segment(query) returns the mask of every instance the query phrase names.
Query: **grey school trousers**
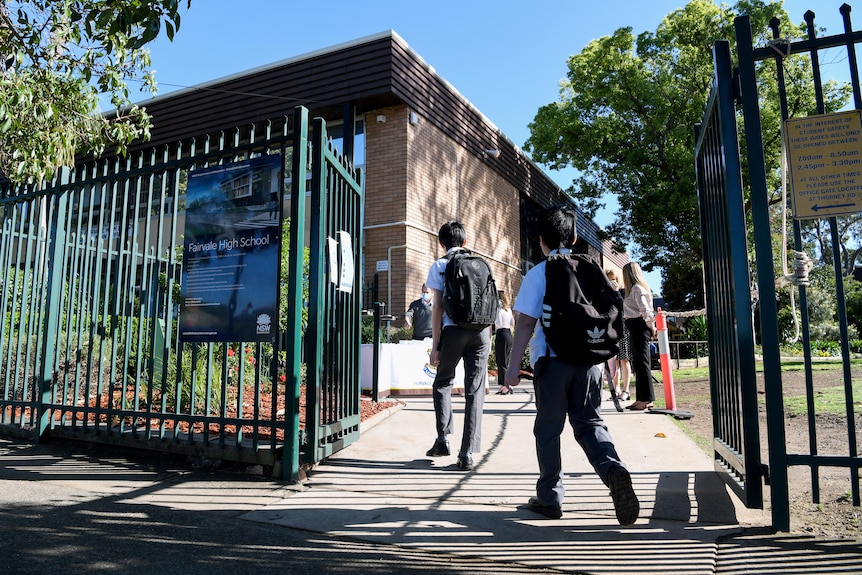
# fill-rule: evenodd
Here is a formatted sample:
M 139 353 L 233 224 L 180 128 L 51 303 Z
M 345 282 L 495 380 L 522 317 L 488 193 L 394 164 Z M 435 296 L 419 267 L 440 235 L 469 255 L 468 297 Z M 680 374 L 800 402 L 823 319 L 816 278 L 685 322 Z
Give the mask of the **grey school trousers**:
M 539 359 L 535 371 L 538 375 L 534 381 L 536 409 L 534 432 L 540 474 L 537 484 L 537 497 L 542 504 L 558 508 L 562 506 L 565 490 L 562 482 L 561 439 L 567 416 L 572 426 L 575 437 L 590 463 L 603 482 L 607 485 L 608 471 L 615 465 L 623 466 L 607 428 L 601 416 L 602 389 L 601 384 L 602 366 L 574 366 L 554 357 Z
M 474 330 L 449 325 L 442 330 L 439 346 L 437 371 L 432 389 L 438 437 L 442 437 L 453 433 L 454 429 L 451 395 L 456 365 L 463 359 L 465 374 L 464 382 L 465 408 L 463 432 L 459 454 L 475 453 L 481 451 L 481 424 L 487 375 L 488 360 L 491 347 L 490 329 Z

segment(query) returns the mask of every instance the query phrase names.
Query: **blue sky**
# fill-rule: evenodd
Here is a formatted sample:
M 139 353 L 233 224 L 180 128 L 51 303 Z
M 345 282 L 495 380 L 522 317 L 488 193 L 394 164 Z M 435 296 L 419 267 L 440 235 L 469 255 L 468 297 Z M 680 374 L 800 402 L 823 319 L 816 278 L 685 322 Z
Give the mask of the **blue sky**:
M 150 48 L 160 96 L 176 90 L 392 29 L 517 145 L 522 146 L 530 134 L 527 127 L 541 106 L 557 100 L 559 81 L 566 76 L 566 57 L 580 52 L 591 40 L 610 34 L 620 27 L 632 26 L 634 32 L 654 31 L 665 15 L 685 5 L 684 0 L 605 0 L 601 2 L 540 0 L 527 2 L 476 0 L 439 0 L 426 4 L 391 0 L 329 0 L 321 4 L 288 0 L 193 0 L 191 9 L 183 14 L 180 30 L 172 43 L 162 36 Z M 838 9 L 844 0 L 787 0 L 784 4 L 793 21 L 802 22 L 805 10 L 814 9 L 817 14 L 816 23 L 837 34 L 843 25 Z M 563 190 L 570 186 L 574 171 L 546 172 Z M 608 225 L 613 217 L 612 208 L 594 218 L 599 225 Z M 660 293 L 660 273 L 654 272 L 647 276 L 653 290 Z M 844 60 L 844 56 L 836 52 L 836 59 Z

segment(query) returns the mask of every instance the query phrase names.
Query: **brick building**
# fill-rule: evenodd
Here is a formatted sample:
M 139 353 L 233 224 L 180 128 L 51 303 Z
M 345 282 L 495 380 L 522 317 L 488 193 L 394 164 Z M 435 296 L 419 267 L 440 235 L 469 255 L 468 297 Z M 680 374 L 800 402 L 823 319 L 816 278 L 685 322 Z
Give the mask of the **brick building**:
M 456 218 L 465 224 L 469 247 L 490 260 L 500 289 L 510 294 L 517 293 L 523 273 L 542 258 L 532 230 L 536 215 L 547 205 L 566 203 L 578 210 L 579 250 L 595 255 L 605 267 L 620 270 L 629 257 L 611 252 L 610 243 L 599 239 L 599 230 L 543 172 L 487 118 L 443 79 L 392 30 L 158 97 L 145 103 L 154 123 L 151 140 L 140 147 L 170 143 L 193 134 L 217 134 L 232 127 L 288 116 L 296 105 L 307 106 L 312 117 L 325 117 L 329 133 L 344 152 L 361 169 L 365 192 L 364 220 L 363 275 L 366 287 L 377 285 L 376 299 L 386 303 L 386 312 L 401 317 L 410 301 L 417 298 L 429 266 L 442 252 L 435 237 L 444 221 Z

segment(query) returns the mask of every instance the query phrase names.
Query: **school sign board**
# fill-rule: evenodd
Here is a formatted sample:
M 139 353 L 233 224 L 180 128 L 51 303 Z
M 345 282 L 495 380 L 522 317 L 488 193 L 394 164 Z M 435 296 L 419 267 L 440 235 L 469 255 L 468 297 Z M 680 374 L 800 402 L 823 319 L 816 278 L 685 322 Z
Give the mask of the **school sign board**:
M 792 189 L 793 215 L 798 220 L 854 214 L 862 211 L 862 110 L 851 111 L 797 118 L 786 120 L 784 133 L 789 165 L 789 172 Z
M 190 171 L 187 188 L 179 335 L 182 341 L 205 342 L 273 342 L 276 334 L 281 208 L 281 155 L 270 155 L 239 162 Z

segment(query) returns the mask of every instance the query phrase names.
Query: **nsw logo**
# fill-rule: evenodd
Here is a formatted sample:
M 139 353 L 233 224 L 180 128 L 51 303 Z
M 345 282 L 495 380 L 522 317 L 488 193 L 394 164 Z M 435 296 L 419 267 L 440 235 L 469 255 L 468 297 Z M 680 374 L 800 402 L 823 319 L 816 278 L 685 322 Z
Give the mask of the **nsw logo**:
M 271 330 L 272 321 L 270 316 L 266 313 L 258 315 L 256 322 L 256 334 L 269 334 Z

